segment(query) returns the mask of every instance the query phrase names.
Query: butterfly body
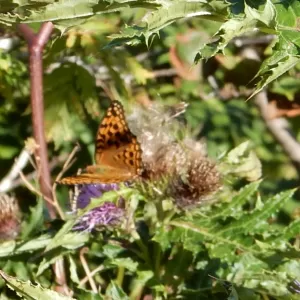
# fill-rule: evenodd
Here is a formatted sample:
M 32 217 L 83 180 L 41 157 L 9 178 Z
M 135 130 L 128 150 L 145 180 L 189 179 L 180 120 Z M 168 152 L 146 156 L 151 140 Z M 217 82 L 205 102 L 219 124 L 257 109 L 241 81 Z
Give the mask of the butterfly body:
M 120 102 L 116 101 L 113 101 L 107 111 L 102 121 L 99 126 L 96 138 L 95 160 L 96 164 L 94 165 L 88 166 L 82 174 L 75 176 L 63 178 L 59 183 L 68 185 L 81 184 L 114 183 L 122 182 L 134 179 L 142 173 L 141 148 L 136 136 L 132 134 L 128 127 L 125 117 L 124 110 Z

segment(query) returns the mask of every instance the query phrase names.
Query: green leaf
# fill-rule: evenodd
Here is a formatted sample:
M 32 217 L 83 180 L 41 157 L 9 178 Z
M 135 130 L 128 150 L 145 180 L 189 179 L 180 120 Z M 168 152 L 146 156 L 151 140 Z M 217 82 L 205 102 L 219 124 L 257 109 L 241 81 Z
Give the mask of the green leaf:
M 107 257 L 112 259 L 116 257 L 122 252 L 124 251 L 124 248 L 118 245 L 107 244 L 103 246 L 103 255 L 105 255 Z
M 261 79 L 257 84 L 255 90 L 249 98 L 253 97 L 269 84 L 273 81 L 292 68 L 299 62 L 299 54 L 293 56 L 290 52 L 283 51 L 277 52 L 272 56 L 265 60 L 256 76 L 256 77 Z
M 60 300 L 73 299 L 75 298 L 68 297 L 58 293 L 52 290 L 43 288 L 39 284 L 35 285 L 30 282 L 25 282 L 18 279 L 14 277 L 8 275 L 2 271 L 0 269 L 0 275 L 5 281 L 9 288 L 15 291 L 20 297 L 24 297 L 27 299 L 34 299 L 41 300 L 39 299 L 48 300 L 54 300 L 52 299 Z
M 277 23 L 276 22 L 276 11 L 274 6 L 270 0 L 267 0 L 264 6 L 258 10 L 245 3 L 244 14 L 233 15 L 230 19 L 221 26 L 219 30 L 215 35 L 218 40 L 207 44 L 202 47 L 199 51 L 195 58 L 195 62 L 197 62 L 201 59 L 207 59 L 215 55 L 216 53 L 223 52 L 225 48 L 228 44 L 233 38 L 252 31 L 257 28 L 262 30 L 266 30 L 270 32 L 275 31 Z
M 179 228 L 182 233 L 181 240 L 186 244 L 185 240 L 188 240 L 189 244 L 190 244 L 188 249 L 195 249 L 197 254 L 201 248 L 200 242 L 205 241 L 214 241 L 214 244 L 221 243 L 225 243 L 228 247 L 232 247 L 236 249 L 240 249 L 246 252 L 249 252 L 257 255 L 258 251 L 252 248 L 245 244 L 245 242 L 240 240 L 234 233 L 230 232 L 234 235 L 230 235 L 230 237 L 224 237 L 214 231 L 211 231 L 207 228 L 198 226 L 190 222 L 184 222 L 180 220 L 174 220 L 169 223 L 174 226 Z M 235 236 L 236 240 L 233 238 Z
M 213 210 L 211 216 L 210 214 L 210 219 L 213 218 L 213 219 L 222 218 L 224 219 L 230 217 L 238 218 L 239 217 L 243 214 L 242 209 L 242 207 L 249 198 L 256 192 L 257 192 L 259 186 L 261 182 L 261 180 L 254 182 L 247 185 L 241 189 L 239 190 L 238 194 L 234 196 L 230 202 L 228 203 L 221 204 L 221 206 L 214 210 Z
M 16 246 L 16 242 L 12 240 L 13 241 L 6 241 L 1 243 L 0 252 L 0 257 L 8 257 L 8 256 L 13 254 Z
M 76 219 L 71 219 L 66 222 L 60 230 L 59 230 L 51 241 L 46 248 L 45 251 L 49 251 L 55 248 L 62 246 L 65 241 L 64 238 L 65 235 L 71 231 L 76 221 Z M 76 234 L 79 235 L 79 233 Z
M 232 174 L 236 176 L 242 177 L 250 181 L 254 181 L 258 180 L 261 176 L 262 172 L 262 167 L 260 161 L 253 150 L 251 150 L 250 142 L 247 141 L 241 144 L 229 152 L 220 165 L 221 172 L 224 174 Z
M 230 289 L 231 290 L 229 295 L 228 300 L 238 300 L 240 299 L 237 291 L 234 287 L 235 286 L 231 286 Z
M 234 236 L 238 235 L 242 233 L 246 234 L 248 233 L 252 234 L 259 233 L 265 228 L 260 227 L 265 223 L 266 223 L 268 218 L 272 216 L 272 214 L 278 211 L 284 204 L 288 200 L 292 197 L 296 190 L 292 189 L 281 193 L 270 198 L 265 202 L 263 208 L 254 211 L 254 212 L 244 216 L 244 217 L 237 221 L 232 222 L 230 225 L 218 229 L 216 234 L 222 236 Z
M 147 24 L 147 31 L 144 33 L 146 37 L 146 42 L 148 45 L 148 42 L 150 35 L 156 32 L 175 21 L 179 19 L 188 17 L 197 16 L 212 15 L 212 7 L 205 1 L 190 2 L 186 1 L 174 1 L 170 2 L 168 6 L 160 8 L 153 13 L 148 15 L 144 20 Z
M 106 292 L 106 296 L 110 298 L 108 299 L 121 300 L 129 300 L 129 298 L 123 290 L 115 281 L 111 281 L 108 287 Z
M 48 235 L 40 235 L 38 238 L 29 240 L 30 241 L 17 243 L 14 241 L 10 241 L 2 243 L 0 249 L 1 249 L 0 253 L 0 257 L 19 255 L 23 253 L 29 252 L 33 252 L 40 249 L 44 249 L 49 243 L 51 241 L 51 237 Z
M 248 288 L 253 289 L 262 289 L 267 291 L 270 295 L 277 296 L 282 296 L 291 294 L 287 289 L 287 285 L 290 279 L 285 272 L 268 271 L 268 265 L 264 262 L 256 258 L 250 254 L 242 254 L 239 260 L 235 265 L 228 275 L 227 279 L 234 283 L 238 285 L 242 285 Z
M 198 17 L 205 16 L 206 19 L 219 20 L 223 20 L 228 14 L 227 9 L 229 5 L 221 1 L 186 1 L 179 0 L 175 1 L 160 1 L 161 7 L 151 13 L 146 15 L 143 21 L 147 23 L 147 27 L 141 26 L 126 27 L 120 34 L 114 34 L 110 36 L 113 40 L 110 44 L 111 47 L 114 43 L 118 44 L 127 42 L 127 43 L 132 45 L 138 42 L 138 38 L 144 36 L 146 39 L 146 44 L 149 45 L 149 41 L 152 36 L 153 39 L 153 34 L 157 33 L 165 27 L 178 20 L 185 18 Z
M 7 24 L 16 23 L 21 21 L 23 23 L 41 23 L 49 21 L 53 22 L 56 27 L 63 32 L 70 27 L 81 24 L 89 18 L 95 15 L 100 14 L 116 12 L 129 7 L 139 7 L 154 8 L 158 5 L 156 0 L 134 1 L 130 0 L 124 1 L 112 1 L 106 0 L 100 1 L 94 0 L 90 1 L 80 0 L 73 0 L 70 2 L 62 0 L 56 1 L 24 1 L 16 8 L 10 11 L 0 14 L 0 22 Z
M 24 222 L 22 233 L 22 239 L 24 239 L 28 237 L 31 233 L 42 227 L 44 219 L 43 218 L 43 214 L 44 200 L 41 198 L 39 198 L 35 207 L 30 207 L 30 216 L 27 218 L 26 223 Z
M 139 264 L 130 258 L 128 257 L 126 258 L 115 258 L 110 260 L 109 263 L 115 265 L 119 267 L 123 267 L 128 270 L 132 272 L 135 272 L 137 269 L 138 265 Z
M 71 255 L 68 255 L 69 263 L 70 264 L 69 268 L 70 274 L 70 278 L 74 283 L 79 284 L 80 282 L 80 281 L 77 270 L 77 266 L 74 260 Z
M 285 96 L 289 101 L 293 101 L 294 98 L 296 94 L 300 92 L 300 84 L 298 79 L 297 78 L 289 77 L 283 77 L 278 80 L 275 81 L 270 89 L 272 92 L 277 94 Z
M 44 271 L 48 269 L 58 261 L 61 260 L 63 261 L 63 255 L 67 254 L 66 253 L 60 252 L 59 254 L 53 253 L 44 256 L 43 260 L 42 261 L 39 265 L 36 275 L 37 277 L 41 275 Z
M 256 76 L 259 80 L 255 90 L 251 96 L 252 97 L 259 92 L 270 83 L 295 66 L 299 61 L 299 49 L 300 45 L 298 35 L 298 17 L 300 13 L 300 3 L 297 1 L 292 1 L 287 5 L 286 1 L 276 3 L 277 19 L 277 27 L 280 31 L 278 41 L 274 46 L 272 55 L 267 59 L 265 60 Z
M 49 141 L 54 141 L 57 148 L 67 141 L 73 140 L 82 132 L 89 132 L 85 123 L 83 122 L 86 118 L 84 106 L 94 107 L 93 110 L 99 111 L 99 104 L 95 92 L 95 78 L 84 68 L 74 63 L 64 63 L 55 69 L 45 77 L 45 118 L 46 136 Z M 91 135 L 90 140 L 94 139 Z M 60 81 L 56 79 L 60 77 Z
M 300 230 L 300 219 L 296 219 L 298 220 L 294 220 L 289 226 L 285 228 L 283 232 L 283 236 L 288 240 L 295 237 L 299 234 Z M 278 237 L 281 239 L 282 239 L 282 237 Z

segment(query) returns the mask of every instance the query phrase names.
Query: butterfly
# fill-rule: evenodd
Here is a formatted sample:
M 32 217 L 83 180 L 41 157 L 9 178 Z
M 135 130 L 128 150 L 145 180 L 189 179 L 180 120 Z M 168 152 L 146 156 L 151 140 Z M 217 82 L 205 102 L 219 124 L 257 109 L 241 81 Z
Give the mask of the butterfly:
M 135 135 L 131 133 L 131 132 L 126 121 L 123 107 L 121 103 L 115 100 L 111 104 L 106 113 L 99 126 L 96 138 L 95 160 L 96 164 L 95 165 L 87 166 L 84 173 L 69 177 L 65 177 L 57 183 L 68 185 L 87 184 L 112 183 L 117 183 L 131 180 L 141 175 L 142 169 L 142 152 L 141 147 Z

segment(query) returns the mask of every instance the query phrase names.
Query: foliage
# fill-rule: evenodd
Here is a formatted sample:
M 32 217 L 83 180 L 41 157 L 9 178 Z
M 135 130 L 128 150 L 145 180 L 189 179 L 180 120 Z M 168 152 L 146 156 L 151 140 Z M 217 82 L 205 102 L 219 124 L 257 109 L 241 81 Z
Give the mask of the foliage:
M 26 23 L 38 30 L 40 22 L 52 21 L 57 29 L 45 51 L 44 68 L 45 123 L 53 180 L 61 169 L 62 162 L 78 140 L 82 147 L 77 160 L 68 173 L 76 173 L 78 168 L 89 164 L 94 151 L 94 138 L 100 118 L 111 99 L 122 100 L 127 113 L 130 127 L 137 135 L 139 130 L 134 118 L 135 110 L 141 103 L 147 107 L 154 103 L 173 111 L 181 101 L 188 103 L 185 114 L 179 116 L 177 131 L 169 129 L 165 132 L 180 144 L 190 139 L 206 146 L 209 157 L 214 159 L 223 178 L 222 188 L 208 200 L 190 208 L 177 205 L 174 195 L 170 194 L 164 178 L 124 187 L 119 190 L 107 192 L 74 215 L 66 214 L 71 209 L 66 187 L 57 187 L 56 194 L 67 220 L 48 223 L 42 201 L 31 194 L 16 179 L 14 192 L 23 213 L 22 229 L 18 239 L 1 242 L 0 256 L 1 294 L 13 299 L 17 294 L 30 299 L 65 299 L 69 297 L 55 291 L 55 275 L 52 264 L 63 264 L 68 288 L 76 299 L 140 299 L 150 295 L 155 299 L 258 299 L 267 297 L 277 299 L 298 299 L 299 261 L 299 241 L 298 196 L 295 191 L 297 172 L 279 144 L 270 133 L 254 102 L 245 100 L 265 89 L 277 108 L 275 117 L 296 116 L 289 123 L 290 129 L 299 134 L 298 110 L 299 80 L 297 24 L 300 5 L 298 1 L 149 0 L 57 1 L 6 1 L 1 2 L 0 17 L 2 38 L 0 42 L 0 95 L 2 102 L 0 113 L 0 137 L 1 178 L 7 174 L 32 131 L 30 120 L 28 56 L 24 41 L 16 32 L 18 22 Z M 97 228 L 91 232 L 71 230 L 85 214 L 107 202 L 118 203 L 120 196 L 125 200 L 125 219 L 117 226 Z M 27 166 L 24 171 L 37 191 L 35 167 Z M 94 289 L 87 277 L 87 265 L 90 271 L 97 271 L 92 277 L 100 291 Z M 6 38 L 12 44 L 7 48 L 3 47 Z M 152 127 L 160 125 L 152 121 Z

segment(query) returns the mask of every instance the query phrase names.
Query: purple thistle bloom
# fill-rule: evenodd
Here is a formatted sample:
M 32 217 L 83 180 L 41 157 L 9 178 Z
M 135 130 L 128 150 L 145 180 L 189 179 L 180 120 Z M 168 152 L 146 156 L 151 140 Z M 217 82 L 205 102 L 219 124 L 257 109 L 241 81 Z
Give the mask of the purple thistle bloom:
M 73 228 L 75 230 L 86 231 L 91 232 L 95 227 L 104 226 L 114 226 L 118 224 L 121 220 L 124 215 L 124 211 L 111 202 L 106 202 L 98 207 L 92 209 L 85 214 L 79 219 L 77 223 Z M 102 196 L 106 192 L 119 189 L 119 185 L 115 183 L 110 184 L 97 184 L 79 185 L 78 188 L 79 192 L 77 197 L 75 196 L 73 208 L 73 211 L 79 209 L 83 209 L 91 202 L 91 198 L 98 198 Z
M 98 198 L 102 196 L 104 192 L 115 190 L 119 190 L 119 185 L 115 183 L 111 183 L 113 184 L 96 184 L 80 185 L 78 186 L 79 190 L 79 192 L 78 197 L 75 197 L 74 201 L 76 202 L 74 206 L 75 206 L 75 209 L 82 209 L 86 207 L 90 202 L 91 197 L 92 198 Z
M 104 204 L 91 210 L 81 217 L 77 224 L 72 228 L 75 230 L 86 231 L 91 232 L 95 227 L 102 226 L 114 226 L 118 224 L 121 220 L 121 219 L 124 215 L 124 211 L 113 203 L 109 202 L 105 202 Z

